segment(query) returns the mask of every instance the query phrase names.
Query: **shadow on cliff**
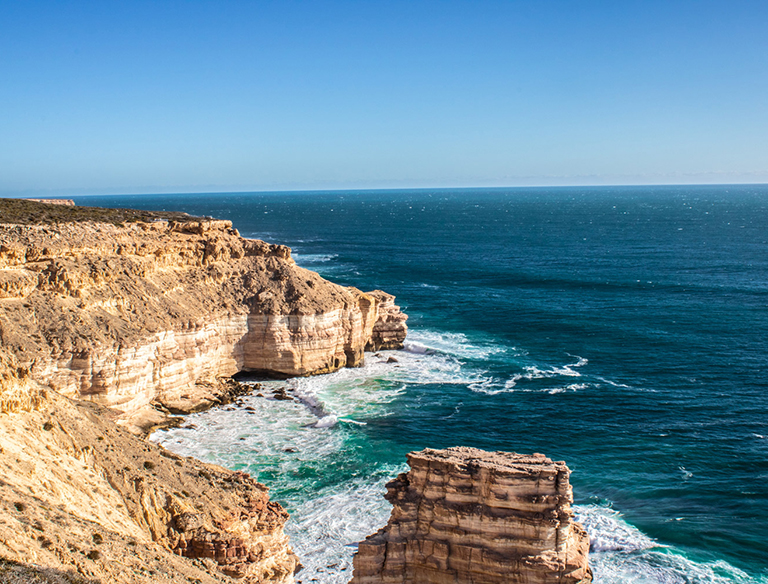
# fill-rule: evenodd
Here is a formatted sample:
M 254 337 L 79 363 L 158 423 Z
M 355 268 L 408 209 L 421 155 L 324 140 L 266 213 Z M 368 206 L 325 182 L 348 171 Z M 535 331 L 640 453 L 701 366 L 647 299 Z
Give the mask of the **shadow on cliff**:
M 102 584 L 101 580 L 86 577 L 74 570 L 66 570 L 40 567 L 0 558 L 0 581 L 6 584 Z

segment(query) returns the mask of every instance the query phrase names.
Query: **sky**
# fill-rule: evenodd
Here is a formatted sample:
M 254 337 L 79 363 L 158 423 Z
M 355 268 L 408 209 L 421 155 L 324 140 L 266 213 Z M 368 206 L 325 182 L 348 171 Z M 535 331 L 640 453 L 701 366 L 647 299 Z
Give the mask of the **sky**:
M 603 184 L 766 183 L 768 175 L 768 1 L 589 0 L 425 1 L 148 1 L 7 1 L 0 1 L 0 196 L 73 194 Z

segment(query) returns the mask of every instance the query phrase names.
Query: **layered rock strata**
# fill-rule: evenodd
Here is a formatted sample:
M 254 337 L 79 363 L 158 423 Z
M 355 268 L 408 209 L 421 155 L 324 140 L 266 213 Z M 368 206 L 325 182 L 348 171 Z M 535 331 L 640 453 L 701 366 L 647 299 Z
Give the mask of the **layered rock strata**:
M 248 584 L 293 584 L 297 561 L 282 530 L 288 514 L 268 497 L 267 489 L 247 475 L 172 454 L 125 431 L 140 433 L 164 422 L 165 414 L 190 412 L 234 399 L 246 389 L 228 377 L 239 371 L 257 371 L 276 376 L 310 375 L 362 364 L 365 346 L 402 347 L 406 323 L 389 295 L 338 286 L 294 265 L 289 248 L 241 238 L 229 222 L 139 211 L 99 209 L 0 200 L 0 315 L 0 582 L 219 583 L 237 578 Z
M 389 295 L 379 291 L 370 294 L 328 282 L 315 273 L 296 266 L 287 247 L 242 238 L 227 220 L 143 221 L 117 225 L 84 221 L 41 225 L 0 224 L 0 341 L 29 369 L 34 379 L 67 396 L 89 400 L 124 411 L 126 420 L 138 431 L 152 415 L 151 403 L 188 411 L 207 401 L 217 401 L 204 388 L 217 386 L 216 378 L 244 370 L 285 377 L 327 373 L 343 367 L 362 365 L 364 348 L 399 348 L 406 333 L 405 318 Z M 58 221 L 70 208 L 59 208 Z
M 368 293 L 377 300 L 377 318 L 370 337 L 366 346 L 367 351 L 377 351 L 385 349 L 402 349 L 408 328 L 405 324 L 408 316 L 401 312 L 400 307 L 395 304 L 395 296 L 379 290 Z
M 570 472 L 564 462 L 554 462 L 541 454 L 527 455 L 500 452 L 492 453 L 470 448 L 450 448 L 445 450 L 427 450 L 408 454 L 409 471 L 388 484 L 386 498 L 394 506 L 388 525 L 361 543 L 354 559 L 354 575 L 350 584 L 572 584 L 592 582 L 592 576 L 587 560 L 589 541 L 585 530 L 572 519 L 572 491 L 569 481 Z
M 232 576 L 247 584 L 292 584 L 297 562 L 282 528 L 289 515 L 276 503 L 269 501 L 266 487 L 244 474 L 179 456 L 136 437 L 109 420 L 115 414 L 93 403 L 71 400 L 37 384 L 17 362 L 0 350 L 0 537 L 0 582 L 74 582 L 136 584 L 197 582 L 208 584 L 230 582 Z

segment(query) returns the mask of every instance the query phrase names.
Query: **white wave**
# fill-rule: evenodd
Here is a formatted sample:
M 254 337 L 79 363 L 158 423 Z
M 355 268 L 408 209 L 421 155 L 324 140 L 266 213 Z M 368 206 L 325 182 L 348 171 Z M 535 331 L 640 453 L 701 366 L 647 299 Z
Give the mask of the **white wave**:
M 599 376 L 595 378 L 597 379 L 612 386 L 613 387 L 629 389 L 633 389 L 633 387 L 632 386 L 616 382 L 613 381 L 606 378 L 600 377 Z
M 577 355 L 573 355 L 569 354 L 569 356 L 570 356 L 577 359 L 576 363 L 571 365 L 571 367 L 582 367 L 588 364 L 588 359 L 581 357 Z
M 508 389 L 514 388 L 520 380 L 531 380 L 552 378 L 560 376 L 565 377 L 580 377 L 583 375 L 574 369 L 582 367 L 588 363 L 587 359 L 580 357 L 576 357 L 578 362 L 559 366 L 553 366 L 547 369 L 541 369 L 536 366 L 525 366 L 523 370 L 527 373 L 519 374 L 514 374 L 510 379 L 506 381 L 505 386 Z
M 176 428 L 157 431 L 150 436 L 152 440 L 181 455 L 194 456 L 203 460 L 231 468 L 243 469 L 255 474 L 268 471 L 287 477 L 305 464 L 335 454 L 343 448 L 344 436 L 335 428 L 313 428 L 319 420 L 302 403 L 295 401 L 277 401 L 251 395 L 241 399 L 244 407 L 231 409 L 218 408 L 187 416 L 186 421 L 195 428 Z M 282 386 L 284 382 L 266 382 L 263 394 L 268 394 L 270 388 Z
M 346 584 L 352 577 L 352 559 L 358 543 L 385 525 L 392 508 L 382 495 L 386 492 L 384 485 L 399 472 L 406 469 L 398 467 L 385 470 L 376 478 L 359 478 L 324 490 L 315 497 L 299 506 L 286 526 L 294 550 L 299 556 L 304 567 L 296 576 L 297 584 L 315 581 L 325 584 Z
M 292 383 L 289 383 L 289 389 L 291 396 L 307 407 L 310 412 L 319 419 L 329 416 L 331 414 L 326 409 L 324 404 L 317 395 L 309 391 L 304 387 L 299 386 L 294 380 Z
M 311 411 L 319 418 L 330 415 L 354 419 L 386 414 L 385 406 L 405 391 L 405 385 L 400 382 L 401 372 L 394 367 L 392 363 L 387 363 L 387 355 L 378 358 L 370 355 L 366 358 L 365 366 L 360 368 L 346 368 L 327 375 L 292 379 L 290 394 L 294 395 L 304 403 L 311 407 Z
M 575 384 L 570 384 L 565 388 L 569 390 L 575 391 L 588 388 L 590 384 L 582 383 L 573 383 Z
M 544 390 L 548 393 L 553 395 L 560 393 L 564 393 L 568 391 L 576 391 L 588 388 L 591 385 L 584 383 L 576 383 Z
M 724 561 L 704 562 L 696 562 L 673 550 L 664 549 L 662 550 L 644 550 L 633 554 L 613 552 L 590 554 L 590 563 L 595 575 L 594 584 L 765 584 L 766 578 L 756 579 Z
M 321 418 L 310 427 L 317 428 L 330 428 L 335 426 L 338 422 L 337 416 L 333 415 L 328 415 Z
M 578 362 L 561 366 L 552 366 L 551 368 L 542 370 L 535 366 L 527 366 L 524 368 L 527 373 L 523 375 L 524 378 L 529 379 L 537 379 L 550 378 L 559 376 L 572 377 L 581 377 L 582 374 L 574 369 L 582 367 L 588 363 L 588 360 L 580 357 L 578 357 Z
M 594 552 L 603 551 L 633 551 L 655 547 L 656 543 L 636 528 L 623 520 L 621 513 L 609 507 L 594 505 L 575 505 L 574 510 L 577 519 L 586 529 L 590 537 L 590 551 Z
M 468 384 L 468 387 L 471 391 L 488 395 L 494 395 L 506 391 L 503 387 L 499 385 L 495 378 L 491 377 L 483 377 L 474 382 Z
M 594 573 L 596 584 L 765 584 L 766 579 L 756 579 L 724 561 L 697 562 L 687 557 L 679 550 L 660 544 L 625 521 L 619 512 L 609 507 L 594 505 L 575 505 L 574 509 L 577 519 L 586 529 L 590 538 L 590 552 L 589 561 Z
M 559 377 L 582 377 L 581 372 L 574 370 L 589 364 L 586 358 L 571 355 L 578 360 L 574 363 L 558 366 L 553 366 L 543 369 L 533 365 L 524 367 L 525 373 L 517 373 L 505 381 L 502 390 L 497 390 L 496 393 L 503 391 L 515 391 L 518 386 L 521 382 L 544 379 L 551 379 Z M 539 391 L 554 394 L 563 393 L 567 391 L 575 391 L 588 388 L 591 384 L 583 383 L 573 383 L 563 386 L 559 386 L 547 388 L 525 389 L 519 389 L 516 391 Z
M 430 351 L 429 347 L 416 342 L 406 341 L 404 343 L 404 350 L 412 353 L 421 354 L 426 354 Z
M 482 360 L 496 354 L 504 353 L 514 349 L 498 344 L 473 342 L 465 335 L 461 333 L 454 333 L 440 332 L 427 329 L 410 329 L 406 345 L 421 350 L 421 348 L 462 358 Z
M 300 265 L 305 263 L 309 264 L 330 262 L 338 258 L 338 254 L 307 254 L 293 251 L 292 256 L 296 263 Z

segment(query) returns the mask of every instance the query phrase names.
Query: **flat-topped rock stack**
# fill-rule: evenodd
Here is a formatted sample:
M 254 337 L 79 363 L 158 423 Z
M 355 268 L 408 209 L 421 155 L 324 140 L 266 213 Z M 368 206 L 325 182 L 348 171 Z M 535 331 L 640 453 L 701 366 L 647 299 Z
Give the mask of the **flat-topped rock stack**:
M 354 562 L 353 584 L 574 584 L 592 582 L 592 573 L 588 566 L 589 541 L 585 529 L 574 521 L 570 506 L 573 500 L 569 478 L 570 472 L 564 462 L 554 462 L 542 454 L 524 455 L 460 447 L 441 450 L 428 449 L 408 455 L 409 471 L 388 484 L 386 497 L 394 507 L 388 524 L 381 530 L 360 543 Z

